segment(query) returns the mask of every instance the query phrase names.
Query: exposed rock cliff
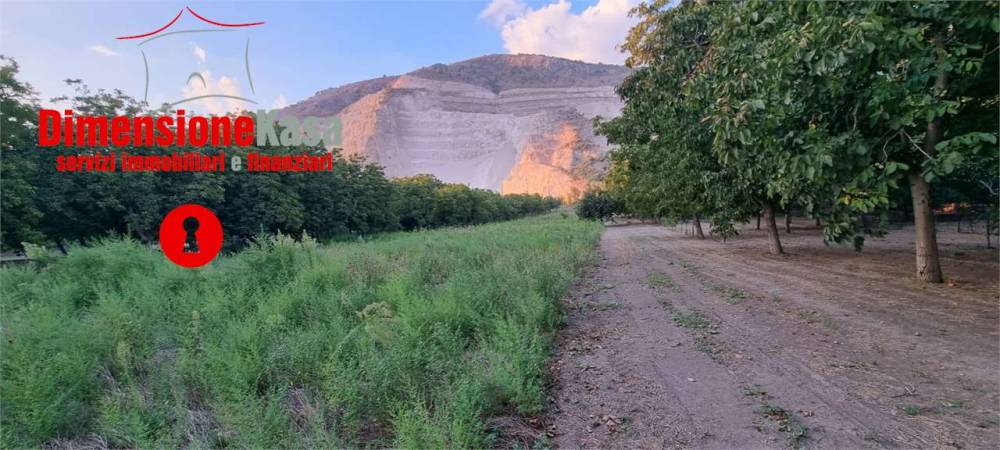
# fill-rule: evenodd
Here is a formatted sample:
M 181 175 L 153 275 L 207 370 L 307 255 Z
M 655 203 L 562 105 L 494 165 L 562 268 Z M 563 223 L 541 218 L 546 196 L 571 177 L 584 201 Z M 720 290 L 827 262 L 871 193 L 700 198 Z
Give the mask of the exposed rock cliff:
M 318 92 L 315 96 L 287 108 L 285 112 L 300 116 L 338 116 L 342 117 L 344 155 L 362 155 L 385 166 L 388 176 L 404 176 L 430 172 L 442 180 L 511 193 L 538 193 L 574 200 L 605 170 L 606 141 L 593 133 L 592 120 L 595 116 L 612 117 L 620 113 L 621 104 L 613 89 L 629 71 L 619 66 L 585 63 L 538 55 L 492 55 L 447 65 L 437 64 L 400 76 L 368 80 Z

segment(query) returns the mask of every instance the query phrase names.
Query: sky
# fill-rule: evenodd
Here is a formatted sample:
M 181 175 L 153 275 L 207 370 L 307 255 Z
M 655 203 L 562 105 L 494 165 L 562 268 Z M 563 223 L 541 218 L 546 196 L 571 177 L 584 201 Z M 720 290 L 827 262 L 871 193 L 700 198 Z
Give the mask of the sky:
M 209 98 L 187 102 L 184 107 L 205 113 L 222 113 L 236 108 L 267 109 L 282 107 L 304 99 L 323 89 L 370 78 L 404 73 L 436 63 L 449 63 L 493 53 L 537 53 L 585 61 L 621 64 L 625 56 L 616 50 L 634 21 L 626 14 L 639 0 L 456 0 L 265 2 L 23 2 L 0 0 L 0 53 L 18 61 L 22 78 L 35 88 L 43 105 L 66 106 L 48 99 L 74 92 L 62 81 L 67 78 L 80 79 L 93 89 L 119 89 L 154 106 L 211 94 L 223 94 L 250 100 L 255 104 L 232 98 Z M 198 19 L 186 8 L 211 21 L 229 24 L 265 22 L 253 27 L 219 27 Z M 146 38 L 115 39 L 152 32 L 169 22 L 182 12 L 170 27 Z M 226 30 L 171 34 L 165 33 L 192 30 Z

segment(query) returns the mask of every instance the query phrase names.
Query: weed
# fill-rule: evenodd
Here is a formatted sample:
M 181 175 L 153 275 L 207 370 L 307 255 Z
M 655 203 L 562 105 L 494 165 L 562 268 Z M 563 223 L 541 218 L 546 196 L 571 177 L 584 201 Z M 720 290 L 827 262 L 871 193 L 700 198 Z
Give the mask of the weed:
M 708 335 L 702 335 L 695 338 L 695 345 L 696 349 L 706 354 L 714 361 L 718 363 L 723 363 L 724 347 Z
M 623 304 L 618 302 L 605 303 L 592 303 L 592 309 L 598 311 L 602 311 L 615 310 L 623 308 Z
M 900 410 L 907 415 L 911 416 L 915 416 L 920 415 L 928 411 L 926 408 L 921 406 L 909 404 L 905 404 L 900 406 Z
M 743 386 L 742 391 L 744 396 L 751 397 L 756 397 L 765 400 L 770 397 L 767 393 L 760 385 L 755 384 L 751 385 Z
M 713 286 L 713 290 L 721 296 L 725 302 L 733 305 L 741 303 L 750 297 L 748 293 L 738 288 L 719 286 Z
M 670 276 L 666 274 L 658 272 L 652 272 L 647 275 L 647 284 L 653 289 L 668 288 L 672 288 L 675 286 Z
M 883 443 L 883 439 L 879 432 L 872 430 L 867 430 L 863 436 L 864 441 L 873 442 L 879 444 Z
M 808 323 L 821 323 L 829 329 L 835 329 L 835 325 L 832 318 L 818 311 L 812 310 L 807 311 L 799 311 L 797 316 Z
M 951 401 L 946 401 L 942 402 L 942 406 L 945 408 L 950 409 L 960 409 L 964 407 L 964 401 L 960 400 L 955 400 Z
M 829 366 L 835 368 L 843 368 L 863 370 L 869 367 L 867 363 L 863 362 L 853 361 L 849 360 L 842 363 L 833 362 L 829 363 Z
M 679 327 L 693 329 L 704 329 L 709 327 L 711 323 L 707 317 L 702 312 L 695 310 L 686 313 L 684 312 L 676 312 L 673 316 L 673 320 Z
M 688 272 L 693 275 L 699 275 L 701 270 L 699 266 L 686 262 L 682 261 L 678 263 Z
M 778 430 L 784 433 L 790 445 L 796 447 L 803 441 L 808 438 L 808 428 L 798 416 L 785 408 L 767 403 L 763 403 L 758 411 L 764 416 L 778 425 Z

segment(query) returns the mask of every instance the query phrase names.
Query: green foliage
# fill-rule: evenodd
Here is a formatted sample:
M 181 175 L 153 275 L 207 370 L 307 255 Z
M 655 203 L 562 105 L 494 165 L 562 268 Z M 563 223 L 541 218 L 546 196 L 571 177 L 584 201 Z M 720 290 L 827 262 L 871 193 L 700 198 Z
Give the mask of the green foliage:
M 179 269 L 152 250 L 131 239 L 104 240 L 87 247 L 75 247 L 43 269 L 26 266 L 0 268 L 2 335 L 0 438 L 4 448 L 39 447 L 56 440 L 99 439 L 114 447 L 242 447 L 265 448 L 337 447 L 480 448 L 488 445 L 487 419 L 513 410 L 534 414 L 542 408 L 545 362 L 560 315 L 557 305 L 578 269 L 590 259 L 602 226 L 597 223 L 547 216 L 470 228 L 401 233 L 367 243 L 342 243 L 323 248 L 307 237 L 297 241 L 281 235 L 259 240 L 248 249 L 198 270 Z
M 156 242 L 160 222 L 169 210 L 183 203 L 198 203 L 215 211 L 222 222 L 229 250 L 243 247 L 259 233 L 282 233 L 297 236 L 307 233 L 316 238 L 326 240 L 391 231 L 474 224 L 513 219 L 548 211 L 559 205 L 559 200 L 532 195 L 502 196 L 494 192 L 441 182 L 428 174 L 397 180 L 386 179 L 381 167 L 358 159 L 336 157 L 331 171 L 307 173 L 257 173 L 228 171 L 213 173 L 159 172 L 57 173 L 55 156 L 68 154 L 126 152 L 132 155 L 162 154 L 197 150 L 207 154 L 223 151 L 228 156 L 243 156 L 252 151 L 268 154 L 302 154 L 302 148 L 115 148 L 37 148 L 37 105 L 31 87 L 17 80 L 17 64 L 10 60 L 0 68 L 0 169 L 3 173 L 3 194 L 2 249 L 22 249 L 22 242 L 37 244 L 54 243 L 62 249 L 67 242 L 83 242 L 112 233 L 131 236 L 145 243 Z M 144 105 L 119 92 L 91 92 L 76 80 L 69 81 L 78 92 L 68 100 L 79 114 L 112 115 L 143 113 Z M 309 152 L 324 154 L 326 149 L 314 149 Z
M 708 328 L 711 324 L 710 320 L 700 311 L 694 310 L 689 312 L 678 312 L 674 314 L 673 319 L 677 325 L 684 328 L 701 329 Z
M 587 191 L 575 205 L 575 211 L 578 217 L 589 220 L 606 221 L 612 218 L 619 210 L 616 203 L 609 193 L 602 191 L 595 191 Z
M 4 213 L 3 219 L 0 223 L 0 247 L 18 247 L 22 242 L 35 243 L 44 243 L 44 235 L 40 225 L 43 215 L 34 201 L 37 195 L 37 189 L 26 175 L 36 171 L 36 163 L 33 158 L 35 135 L 31 128 L 37 119 L 36 110 L 37 101 L 30 85 L 16 79 L 19 68 L 16 62 L 0 55 L 0 59 L 3 63 L 0 67 L 0 174 L 3 178 L 0 193 L 0 200 Z
M 997 185 L 997 55 L 997 2 L 831 2 L 750 0 L 745 2 L 650 2 L 632 11 L 638 20 L 623 47 L 629 54 L 628 64 L 637 69 L 617 89 L 625 104 L 622 116 L 599 124 L 598 130 L 616 145 L 606 185 L 628 212 L 674 219 L 702 215 L 722 234 L 732 233 L 732 225 L 746 220 L 766 206 L 802 209 L 807 215 L 823 219 L 827 240 L 860 242 L 866 230 L 857 216 L 882 213 L 899 202 L 900 182 L 912 174 L 953 188 L 948 199 L 965 196 L 996 203 L 991 187 Z

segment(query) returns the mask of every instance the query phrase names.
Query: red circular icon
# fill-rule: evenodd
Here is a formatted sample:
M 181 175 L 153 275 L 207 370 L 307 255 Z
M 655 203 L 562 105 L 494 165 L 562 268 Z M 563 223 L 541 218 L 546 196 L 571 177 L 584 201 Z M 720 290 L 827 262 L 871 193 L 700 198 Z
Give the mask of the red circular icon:
M 175 208 L 166 215 L 160 225 L 159 238 L 161 248 L 165 256 L 174 263 L 182 267 L 193 268 L 202 266 L 213 260 L 221 250 L 223 238 L 223 232 L 221 223 L 215 214 L 210 210 L 202 206 L 194 204 L 185 204 Z

